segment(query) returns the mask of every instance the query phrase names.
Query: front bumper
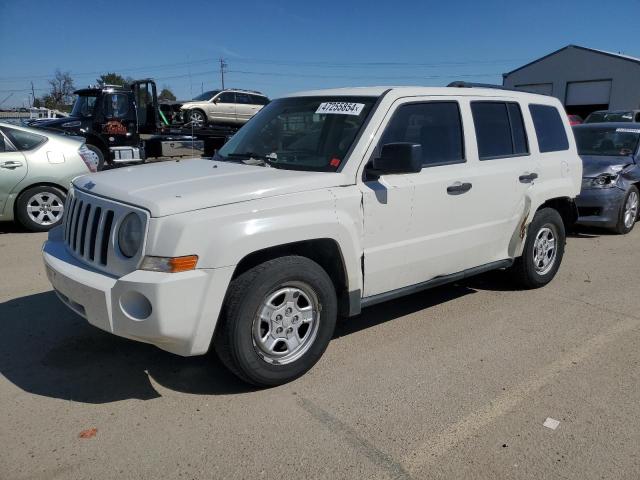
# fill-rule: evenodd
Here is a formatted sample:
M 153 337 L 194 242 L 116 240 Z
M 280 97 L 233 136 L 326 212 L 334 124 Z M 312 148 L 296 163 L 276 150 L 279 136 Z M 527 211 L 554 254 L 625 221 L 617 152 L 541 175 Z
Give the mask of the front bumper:
M 583 225 L 610 228 L 615 227 L 618 222 L 620 209 L 625 196 L 625 191 L 617 187 L 594 189 L 583 189 L 580 194 L 575 200 L 579 215 L 577 223 Z
M 213 269 L 202 269 L 178 273 L 164 273 L 138 270 L 118 278 L 97 271 L 81 263 L 68 252 L 62 238 L 62 228 L 52 230 L 43 247 L 43 255 L 47 276 L 59 297 L 67 306 L 97 327 L 119 336 L 152 344 L 164 350 L 183 356 L 204 354 L 208 351 L 228 284 L 233 273 L 233 267 Z

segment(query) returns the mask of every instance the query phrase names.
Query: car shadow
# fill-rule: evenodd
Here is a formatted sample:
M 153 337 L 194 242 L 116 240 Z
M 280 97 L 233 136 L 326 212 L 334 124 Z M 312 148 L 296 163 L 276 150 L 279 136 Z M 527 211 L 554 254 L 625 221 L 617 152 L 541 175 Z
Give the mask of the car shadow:
M 171 390 L 193 394 L 214 395 L 231 395 L 247 393 L 257 390 L 238 379 L 225 368 L 213 353 L 202 356 L 185 358 L 165 352 L 153 346 L 121 338 L 93 327 L 62 304 L 53 292 L 49 291 L 10 300 L 0 305 L 0 374 L 24 391 L 48 397 L 94 404 L 108 403 L 128 399 L 150 400 L 161 396 L 154 383 Z M 473 293 L 472 289 L 457 284 L 420 293 L 364 309 L 361 315 L 338 324 L 335 337 L 346 336 L 382 323 L 392 321 L 411 313 Z
M 31 233 L 26 229 L 16 222 L 8 222 L 4 221 L 0 223 L 0 234 L 15 233 Z

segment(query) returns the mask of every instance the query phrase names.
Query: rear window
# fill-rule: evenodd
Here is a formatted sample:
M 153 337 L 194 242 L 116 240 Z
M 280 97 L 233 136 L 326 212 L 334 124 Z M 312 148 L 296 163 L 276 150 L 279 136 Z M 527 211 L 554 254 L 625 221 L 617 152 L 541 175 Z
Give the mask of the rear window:
M 520 107 L 517 103 L 509 102 L 480 101 L 471 103 L 479 155 L 480 160 L 484 160 L 514 156 L 529 154 L 527 139 Z
M 6 127 L 2 127 L 3 132 L 7 135 L 18 151 L 25 151 L 34 149 L 46 141 L 46 137 L 29 132 Z
M 554 106 L 531 104 L 529 108 L 531 114 L 535 129 L 540 151 L 542 153 L 569 150 L 569 145 L 564 124 L 558 111 Z

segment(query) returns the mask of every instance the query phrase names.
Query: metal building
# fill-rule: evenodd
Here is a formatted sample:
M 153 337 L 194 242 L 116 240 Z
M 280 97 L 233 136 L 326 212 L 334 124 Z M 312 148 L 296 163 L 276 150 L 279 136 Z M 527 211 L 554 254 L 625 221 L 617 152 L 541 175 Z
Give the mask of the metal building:
M 560 99 L 568 113 L 584 117 L 595 110 L 609 109 L 614 110 L 635 109 L 640 108 L 640 58 L 573 45 L 569 45 L 503 75 L 503 85 L 531 92 L 552 95 Z

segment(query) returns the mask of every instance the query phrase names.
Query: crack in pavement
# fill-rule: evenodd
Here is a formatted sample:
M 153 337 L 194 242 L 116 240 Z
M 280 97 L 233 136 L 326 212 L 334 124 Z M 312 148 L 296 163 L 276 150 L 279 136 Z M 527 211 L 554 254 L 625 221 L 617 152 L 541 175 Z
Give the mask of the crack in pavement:
M 377 466 L 387 471 L 393 479 L 410 480 L 412 479 L 411 475 L 406 471 L 402 465 L 386 453 L 380 450 L 363 438 L 352 428 L 313 402 L 300 396 L 297 404 L 324 426 L 332 433 L 340 437 L 360 452 Z

